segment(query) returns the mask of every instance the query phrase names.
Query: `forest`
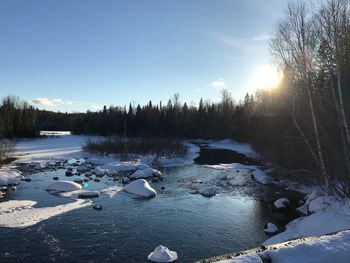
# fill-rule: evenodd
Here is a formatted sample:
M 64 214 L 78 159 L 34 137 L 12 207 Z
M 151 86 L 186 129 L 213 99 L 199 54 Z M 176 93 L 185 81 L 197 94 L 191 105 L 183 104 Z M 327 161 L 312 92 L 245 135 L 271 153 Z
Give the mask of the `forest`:
M 350 9 L 348 0 L 328 0 L 317 6 L 311 6 L 307 3 L 290 4 L 285 17 L 273 30 L 270 42 L 270 51 L 276 65 L 281 69 L 284 77 L 278 87 L 273 89 L 260 89 L 254 94 L 247 94 L 243 101 L 236 101 L 227 89 L 221 90 L 221 101 L 215 103 L 201 98 L 197 106 L 181 101 L 179 94 L 175 94 L 166 104 L 149 101 L 148 105 L 105 106 L 100 111 L 81 113 L 63 113 L 39 110 L 15 97 L 8 96 L 3 99 L 0 106 L 0 138 L 27 137 L 36 137 L 40 130 L 68 130 L 76 134 L 99 135 L 108 136 L 125 134 L 129 137 L 163 137 L 187 139 L 216 139 L 231 138 L 240 142 L 248 142 L 268 160 L 284 168 L 287 175 L 302 178 L 306 175 L 323 180 L 329 191 L 344 196 L 350 195 L 350 55 Z

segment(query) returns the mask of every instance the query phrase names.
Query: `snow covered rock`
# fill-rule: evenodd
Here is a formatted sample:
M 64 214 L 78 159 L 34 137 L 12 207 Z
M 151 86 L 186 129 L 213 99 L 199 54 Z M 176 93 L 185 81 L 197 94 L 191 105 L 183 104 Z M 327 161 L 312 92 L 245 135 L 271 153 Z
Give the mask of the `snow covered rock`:
M 267 223 L 264 229 L 265 232 L 269 234 L 273 234 L 277 232 L 278 232 L 278 228 L 275 224 L 268 222 L 270 223 Z
M 204 196 L 208 197 L 216 195 L 216 188 L 212 186 L 208 186 L 204 187 L 198 190 L 198 194 L 199 193 Z
M 82 188 L 83 187 L 79 184 L 71 181 L 57 181 L 59 182 L 55 182 L 46 187 L 46 191 L 51 191 L 66 192 L 78 190 L 81 190 Z
M 288 207 L 290 205 L 290 201 L 286 198 L 281 198 L 279 199 L 274 202 L 274 206 L 278 209 L 280 209 Z
M 138 179 L 138 180 L 132 182 L 124 187 L 124 191 L 138 196 L 147 197 L 154 197 L 157 195 L 156 191 L 152 188 L 146 180 L 142 179 Z
M 20 183 L 21 179 L 23 179 L 23 177 L 21 174 L 21 172 L 15 169 L 9 169 L 3 168 L 5 169 L 0 169 L 0 186 L 3 185 L 5 186 L 10 185 L 16 185 Z
M 155 262 L 172 262 L 177 260 L 177 254 L 175 251 L 171 251 L 165 246 L 160 245 L 152 252 L 148 255 L 148 260 Z
M 149 178 L 155 176 L 161 176 L 161 175 L 160 171 L 150 168 L 145 168 L 147 169 L 137 170 L 129 177 L 132 179 L 144 179 Z

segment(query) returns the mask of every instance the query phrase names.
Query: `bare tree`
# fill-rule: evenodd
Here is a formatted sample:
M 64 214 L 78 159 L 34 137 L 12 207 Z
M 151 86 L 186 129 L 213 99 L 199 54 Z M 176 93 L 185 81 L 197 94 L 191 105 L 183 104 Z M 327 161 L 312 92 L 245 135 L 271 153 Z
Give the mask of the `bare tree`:
M 287 18 L 283 22 L 279 24 L 270 45 L 273 54 L 283 68 L 289 71 L 289 75 L 290 85 L 292 89 L 291 94 L 291 113 L 294 124 L 307 146 L 324 179 L 327 189 L 330 189 L 330 182 L 325 163 L 323 146 L 321 140 L 319 122 L 314 101 L 314 87 L 315 65 L 316 63 L 314 55 L 316 51 L 317 38 L 313 29 L 309 10 L 305 3 L 300 2 L 296 4 L 289 4 L 288 9 Z M 307 136 L 298 120 L 298 102 L 304 97 L 309 108 L 312 125 L 312 137 Z M 316 141 L 314 145 L 311 141 Z

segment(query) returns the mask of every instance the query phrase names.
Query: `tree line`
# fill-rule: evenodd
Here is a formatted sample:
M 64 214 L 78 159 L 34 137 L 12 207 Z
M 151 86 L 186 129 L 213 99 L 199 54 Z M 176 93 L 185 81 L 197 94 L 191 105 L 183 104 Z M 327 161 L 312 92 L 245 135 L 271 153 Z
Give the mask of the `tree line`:
M 288 175 L 305 179 L 305 174 L 322 179 L 330 192 L 335 191 L 341 195 L 350 195 L 350 130 L 349 126 L 350 94 L 350 9 L 348 0 L 324 0 L 315 7 L 305 2 L 294 3 L 289 5 L 284 19 L 276 25 L 270 44 L 271 52 L 276 64 L 283 72 L 284 77 L 278 88 L 260 90 L 253 94 L 247 94 L 243 101 L 236 102 L 227 90 L 222 90 L 220 102 L 216 103 L 201 99 L 198 105 L 190 105 L 181 102 L 178 93 L 165 104 L 150 102 L 145 105 L 113 106 L 104 106 L 99 112 L 73 113 L 60 113 L 38 110 L 27 104 L 11 98 L 5 98 L 0 106 L 0 135 L 7 137 L 16 136 L 34 136 L 40 130 L 69 130 L 76 134 L 121 135 L 145 137 L 149 136 L 166 137 L 216 139 L 231 138 L 243 142 L 249 142 L 268 159 L 285 168 Z

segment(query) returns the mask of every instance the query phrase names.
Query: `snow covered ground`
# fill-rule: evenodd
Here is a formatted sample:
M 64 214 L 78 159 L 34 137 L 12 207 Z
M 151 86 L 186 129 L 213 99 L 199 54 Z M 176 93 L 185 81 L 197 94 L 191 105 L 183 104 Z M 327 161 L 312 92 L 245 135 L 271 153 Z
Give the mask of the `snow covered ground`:
M 214 262 L 223 263 L 261 263 L 265 260 L 264 262 L 281 263 L 329 263 L 327 262 L 345 263 L 349 262 L 350 248 L 350 231 L 343 231 L 336 234 L 324 236 L 317 238 L 312 238 L 302 242 L 298 241 L 294 242 L 282 244 L 273 248 L 267 248 L 265 251 L 251 254 L 243 255 L 226 260 L 216 261 Z
M 35 201 L 27 200 L 12 200 L 0 203 L 0 227 L 18 228 L 31 226 L 55 216 L 62 214 L 66 212 L 81 208 L 89 205 L 92 203 L 88 200 L 80 200 L 80 199 L 71 203 L 50 207 L 35 208 L 33 207 L 36 203 Z
M 33 172 L 39 172 L 48 169 L 67 169 L 67 162 L 70 160 L 78 160 L 85 157 L 87 165 L 82 164 L 75 169 L 80 172 L 91 172 L 96 175 L 95 181 L 99 179 L 97 176 L 104 176 L 105 174 L 112 176 L 119 172 L 128 171 L 136 171 L 135 178 L 141 178 L 161 175 L 159 171 L 150 168 L 147 164 L 151 164 L 153 160 L 153 156 L 138 156 L 139 160 L 124 163 L 116 160 L 115 156 L 102 156 L 83 152 L 82 148 L 88 137 L 71 135 L 65 133 L 60 136 L 19 140 L 16 145 L 16 156 L 18 159 L 11 165 L 4 167 L 0 170 L 0 185 L 19 185 L 24 178 L 18 170 L 14 169 L 17 164 Z M 31 200 L 22 200 L 20 201 L 12 200 L 0 203 L 0 227 L 25 227 L 33 225 L 42 221 L 69 211 L 90 205 L 91 201 L 78 199 L 82 194 L 86 197 L 91 196 L 96 197 L 101 193 L 113 196 L 122 190 L 119 186 L 109 187 L 100 191 L 94 191 L 82 190 L 79 184 L 71 182 L 58 181 L 46 187 L 46 190 L 50 190 L 58 193 L 61 197 L 71 199 L 72 203 L 48 207 L 35 208 L 36 202 Z M 199 151 L 199 147 L 186 142 L 188 149 L 188 154 L 183 158 L 159 158 L 160 165 L 166 167 L 193 164 L 194 160 L 198 155 Z M 76 186 L 72 188 L 66 189 L 67 184 Z M 58 161 L 59 165 L 55 164 Z M 91 169 L 93 165 L 94 170 Z

